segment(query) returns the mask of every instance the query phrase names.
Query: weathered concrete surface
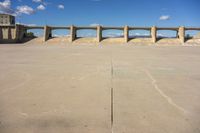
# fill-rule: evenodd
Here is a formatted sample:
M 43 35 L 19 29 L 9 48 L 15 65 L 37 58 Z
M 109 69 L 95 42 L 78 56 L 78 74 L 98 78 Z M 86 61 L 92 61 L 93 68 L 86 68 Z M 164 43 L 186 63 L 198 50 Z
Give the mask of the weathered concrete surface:
M 186 41 L 184 44 L 181 43 L 179 39 L 171 38 L 167 38 L 157 39 L 157 43 L 153 43 L 151 38 L 133 38 L 129 39 L 129 42 L 127 43 L 124 42 L 124 38 L 123 37 L 119 38 L 103 38 L 102 37 L 101 42 L 98 42 L 96 38 L 88 37 L 86 38 L 79 38 L 73 41 L 73 44 L 79 44 L 77 45 L 86 44 L 96 45 L 103 44 L 116 44 L 133 45 L 162 45 L 174 45 L 172 46 L 179 45 L 200 45 L 200 40 L 199 38 L 195 38 L 187 40 Z M 35 38 L 31 40 L 27 41 L 28 40 L 24 39 L 24 42 L 26 42 L 26 44 L 43 44 L 50 45 L 48 44 L 59 45 L 57 44 L 61 45 L 61 44 L 65 45 L 70 44 L 71 41 L 69 40 L 72 39 L 68 36 L 64 36 L 66 37 L 57 37 L 51 38 L 47 41 L 45 42 L 43 41 L 43 37 Z M 30 39 L 29 37 L 28 39 Z
M 199 105 L 200 97 L 200 70 L 200 47 L 172 46 L 161 47 L 151 46 L 115 45 L 95 45 L 91 46 L 87 45 L 29 45 L 0 45 L 0 133 L 53 133 L 57 132 L 62 133 L 111 133 L 112 129 L 111 122 L 111 88 L 113 88 L 113 133 L 120 133 L 196 133 L 200 133 L 200 103 Z

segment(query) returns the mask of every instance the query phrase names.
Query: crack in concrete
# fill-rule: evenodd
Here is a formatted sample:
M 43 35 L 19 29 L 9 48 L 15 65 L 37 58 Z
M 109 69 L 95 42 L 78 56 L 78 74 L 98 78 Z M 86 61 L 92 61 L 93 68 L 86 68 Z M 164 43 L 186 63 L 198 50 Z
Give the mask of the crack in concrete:
M 183 108 L 178 105 L 168 96 L 158 87 L 157 82 L 150 72 L 148 70 L 144 70 L 144 71 L 149 78 L 151 79 L 152 83 L 152 84 L 157 92 L 171 105 L 175 107 L 177 109 L 184 113 L 184 114 L 188 112 Z
M 158 86 L 156 82 L 157 82 L 150 72 L 147 70 L 145 70 L 145 72 L 152 81 L 152 85 L 154 85 L 154 88 L 159 92 L 161 96 L 165 98 L 169 104 L 170 104 L 185 114 L 190 112 L 187 111 L 186 110 L 175 103 L 174 103 L 172 99 L 163 92 Z M 193 127 L 193 123 L 191 123 L 188 119 L 187 122 L 191 127 Z M 195 129 L 198 130 L 199 133 L 200 129 L 199 128 Z

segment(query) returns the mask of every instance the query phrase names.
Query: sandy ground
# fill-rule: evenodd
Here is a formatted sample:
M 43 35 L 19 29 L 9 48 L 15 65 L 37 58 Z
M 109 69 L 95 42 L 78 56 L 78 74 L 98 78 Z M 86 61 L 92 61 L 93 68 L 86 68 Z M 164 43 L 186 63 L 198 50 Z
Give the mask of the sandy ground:
M 0 45 L 0 133 L 135 133 L 200 133 L 200 78 L 200 47 L 196 46 L 144 46 L 122 45 L 36 45 L 32 44 L 16 45 Z

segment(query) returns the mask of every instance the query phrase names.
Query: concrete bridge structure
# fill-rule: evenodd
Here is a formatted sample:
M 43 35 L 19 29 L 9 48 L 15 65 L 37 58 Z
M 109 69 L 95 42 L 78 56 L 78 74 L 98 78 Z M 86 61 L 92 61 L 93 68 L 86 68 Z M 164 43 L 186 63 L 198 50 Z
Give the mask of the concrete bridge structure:
M 177 39 L 179 39 L 181 43 L 184 43 L 186 38 L 185 33 L 187 30 L 193 31 L 197 30 L 200 31 L 200 28 L 194 27 L 182 27 L 184 26 L 176 27 L 155 27 L 157 26 L 149 27 L 132 27 L 128 26 L 120 27 L 116 27 L 96 26 L 94 27 L 90 26 L 71 26 L 30 26 L 20 25 L 16 24 L 18 25 L 2 26 L 0 26 L 0 41 L 1 43 L 12 42 L 22 42 L 22 41 L 25 37 L 26 34 L 28 30 L 36 29 L 40 29 L 44 30 L 44 36 L 43 40 L 44 42 L 51 38 L 52 36 L 52 31 L 55 30 L 61 30 L 59 29 L 66 30 L 70 30 L 70 42 L 72 42 L 76 40 L 77 38 L 77 31 L 80 30 L 95 30 L 97 34 L 96 35 L 96 42 L 100 42 L 104 39 L 103 36 L 103 31 L 108 30 L 119 30 L 123 31 L 124 35 L 123 33 L 124 42 L 127 43 L 131 39 L 129 35 L 130 31 L 135 30 L 146 30 L 150 32 L 151 40 L 152 38 L 152 43 L 156 43 L 158 38 L 157 33 L 160 30 L 165 30 L 176 31 L 177 34 L 176 35 Z

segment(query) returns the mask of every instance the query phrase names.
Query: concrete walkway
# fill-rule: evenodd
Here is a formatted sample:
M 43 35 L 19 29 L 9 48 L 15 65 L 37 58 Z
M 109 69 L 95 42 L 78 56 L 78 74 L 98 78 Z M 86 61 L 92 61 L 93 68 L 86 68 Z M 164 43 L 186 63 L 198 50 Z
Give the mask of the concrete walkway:
M 0 133 L 112 133 L 199 133 L 200 131 L 200 88 L 200 47 L 168 46 L 163 47 L 149 46 L 113 45 L 94 46 L 84 45 L 32 45 L 0 45 Z

